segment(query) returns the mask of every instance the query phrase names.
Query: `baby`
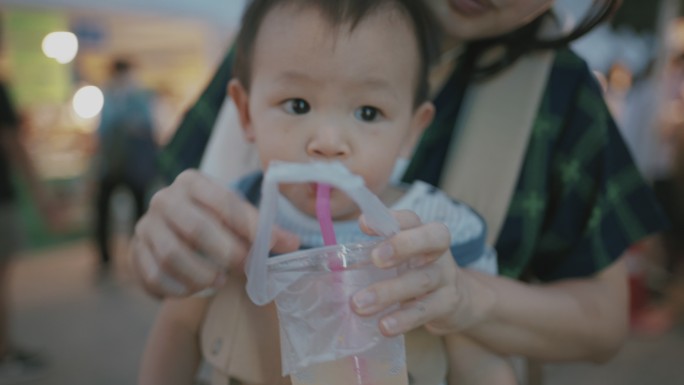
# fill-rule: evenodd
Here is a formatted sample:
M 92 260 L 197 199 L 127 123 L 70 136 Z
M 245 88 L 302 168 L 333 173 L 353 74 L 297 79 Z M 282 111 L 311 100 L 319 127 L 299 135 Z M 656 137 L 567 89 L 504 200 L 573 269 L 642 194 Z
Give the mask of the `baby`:
M 378 326 L 386 336 L 409 332 L 405 325 L 424 325 L 428 330 L 439 333 L 443 322 L 438 309 L 448 309 L 450 285 L 456 285 L 448 273 L 459 266 L 496 274 L 496 256 L 484 243 L 486 227 L 482 219 L 467 206 L 454 201 L 436 188 L 421 182 L 409 186 L 396 186 L 389 182 L 398 158 L 409 156 L 421 134 L 433 118 L 434 108 L 428 99 L 428 74 L 432 43 L 438 40 L 431 30 L 430 13 L 420 1 L 410 0 L 253 0 L 246 11 L 236 44 L 234 76 L 227 89 L 237 107 L 245 138 L 256 145 L 264 169 L 272 161 L 300 162 L 338 161 L 363 178 L 368 188 L 396 213 L 407 241 L 405 250 L 414 250 L 417 266 L 396 279 L 384 293 L 393 303 L 381 303 L 380 285 L 356 293 L 351 303 L 359 315 L 372 315 L 400 301 L 402 309 L 383 318 Z M 212 364 L 216 383 L 274 384 L 289 380 L 281 378 L 277 323 L 272 306 L 257 308 L 244 297 L 244 276 L 232 271 L 225 286 L 214 297 L 170 300 L 164 304 L 152 334 L 141 371 L 141 384 L 192 384 L 201 358 Z M 309 183 L 280 186 L 286 203 L 279 214 L 279 226 L 297 235 L 303 249 L 324 245 L 315 213 L 316 191 Z M 333 189 L 330 202 L 338 243 L 356 242 L 372 235 L 359 218 L 359 208 L 343 193 Z M 412 366 L 412 355 L 432 357 L 428 351 L 414 352 L 409 334 L 406 339 L 410 379 L 416 384 L 439 384 L 446 380 L 446 366 L 441 343 L 432 344 L 442 357 L 427 363 L 435 368 Z M 257 208 L 262 175 L 261 171 L 237 182 L 234 189 Z M 387 267 L 394 250 L 386 244 L 373 251 L 374 262 L 381 267 Z M 235 333 L 236 313 L 250 321 L 240 323 L 241 332 Z M 237 301 L 228 297 L 240 291 Z

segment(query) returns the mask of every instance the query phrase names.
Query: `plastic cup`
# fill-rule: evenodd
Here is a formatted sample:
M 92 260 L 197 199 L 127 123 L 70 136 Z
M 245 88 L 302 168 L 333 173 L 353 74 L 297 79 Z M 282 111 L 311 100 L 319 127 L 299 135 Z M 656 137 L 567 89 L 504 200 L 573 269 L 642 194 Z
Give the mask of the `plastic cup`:
M 376 282 L 396 276 L 396 271 L 391 269 L 378 269 L 370 260 L 370 253 L 377 242 L 340 245 L 306 250 L 274 258 L 269 261 L 269 278 L 272 284 L 281 285 L 276 301 L 280 326 L 281 346 L 285 368 L 296 369 L 291 376 L 293 385 L 408 385 L 408 379 L 403 336 L 387 338 L 380 333 L 378 323 L 383 314 L 372 317 L 360 317 L 351 310 L 350 302 L 352 295 Z

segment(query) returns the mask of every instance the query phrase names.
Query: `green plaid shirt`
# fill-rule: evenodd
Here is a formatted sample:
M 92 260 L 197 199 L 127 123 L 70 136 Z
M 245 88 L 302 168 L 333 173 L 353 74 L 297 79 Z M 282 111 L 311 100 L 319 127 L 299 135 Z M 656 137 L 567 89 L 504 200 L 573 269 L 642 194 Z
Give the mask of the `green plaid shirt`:
M 588 276 L 611 264 L 632 244 L 664 227 L 665 220 L 652 192 L 637 170 L 603 98 L 602 92 L 585 62 L 570 50 L 564 49 L 557 52 L 528 145 L 526 155 L 508 212 L 495 246 L 498 251 L 500 274 L 515 278 L 531 276 L 545 281 Z M 423 137 L 408 173 L 409 180 L 415 177 L 439 186 L 443 160 L 439 160 L 439 154 L 445 154 L 459 109 L 448 101 L 455 99 L 456 90 L 448 90 L 449 82 L 436 100 L 437 116 Z
M 198 167 L 221 108 L 226 96 L 227 86 L 232 76 L 233 51 L 231 50 L 220 65 L 213 77 L 194 105 L 186 112 L 170 142 L 163 148 L 158 157 L 159 169 L 167 183 L 171 183 L 179 173 L 187 169 Z
M 550 78 L 532 134 L 522 172 L 503 228 L 496 245 L 501 254 L 501 270 L 503 274 L 514 277 L 520 276 L 528 268 L 538 279 L 547 280 L 591 275 L 612 263 L 630 246 L 644 237 L 665 228 L 666 221 L 653 193 L 641 176 L 607 108 L 600 88 L 585 62 L 569 50 L 558 51 Z
M 653 194 L 638 172 L 603 99 L 601 91 L 584 61 L 569 50 L 560 50 L 557 54 L 528 147 L 526 156 L 505 222 L 495 246 L 499 256 L 499 267 L 502 274 L 514 278 L 529 274 L 546 281 L 574 277 L 588 276 L 608 266 L 636 241 L 663 228 L 665 221 Z M 162 153 L 160 159 L 162 171 L 170 180 L 186 168 L 197 167 L 225 96 L 225 89 L 231 74 L 232 55 L 228 55 L 197 103 L 187 113 L 174 138 Z M 422 140 L 429 141 L 453 128 L 457 113 L 447 105 L 440 105 L 439 100 L 450 100 L 448 85 L 437 100 L 438 115 Z M 432 150 L 419 148 L 421 157 L 428 157 Z M 419 168 L 413 179 L 423 179 Z

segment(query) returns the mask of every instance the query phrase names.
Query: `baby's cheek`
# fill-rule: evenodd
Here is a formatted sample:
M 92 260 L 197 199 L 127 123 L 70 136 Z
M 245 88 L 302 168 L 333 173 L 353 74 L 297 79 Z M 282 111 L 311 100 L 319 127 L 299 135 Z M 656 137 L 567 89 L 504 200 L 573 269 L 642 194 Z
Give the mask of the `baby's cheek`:
M 390 175 L 388 171 L 387 176 L 383 175 L 381 176 L 377 175 L 371 176 L 365 178 L 366 187 L 377 196 L 382 196 L 388 186 L 389 182 L 389 177 Z

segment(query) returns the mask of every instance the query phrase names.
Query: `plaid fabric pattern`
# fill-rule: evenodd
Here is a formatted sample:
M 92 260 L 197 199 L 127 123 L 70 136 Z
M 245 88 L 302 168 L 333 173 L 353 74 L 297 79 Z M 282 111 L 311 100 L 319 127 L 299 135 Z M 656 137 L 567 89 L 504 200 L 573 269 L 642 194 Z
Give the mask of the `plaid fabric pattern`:
M 585 62 L 569 50 L 559 50 L 557 54 L 533 129 L 525 158 L 507 216 L 495 246 L 498 252 L 500 273 L 513 278 L 530 275 L 545 281 L 591 275 L 612 263 L 629 246 L 645 236 L 663 228 L 665 221 L 652 192 L 640 176 L 603 99 L 602 93 Z M 421 179 L 438 185 L 446 149 L 456 120 L 458 106 L 441 103 L 458 92 L 446 86 L 436 101 L 438 115 L 423 137 L 407 175 L 408 180 Z
M 639 173 L 611 115 L 604 101 L 601 90 L 584 61 L 569 50 L 560 50 L 557 55 L 535 124 L 524 163 L 505 223 L 496 245 L 499 252 L 501 273 L 511 277 L 518 277 L 527 272 L 544 281 L 591 275 L 612 263 L 630 246 L 642 238 L 664 228 L 666 221 L 654 195 Z
M 226 97 L 227 86 L 232 76 L 233 50 L 231 50 L 220 65 L 213 77 L 197 101 L 185 114 L 172 139 L 161 151 L 158 158 L 158 163 L 161 174 L 169 184 L 183 171 L 190 168 L 197 168 L 201 160 L 222 105 Z
M 460 105 L 463 101 L 464 95 L 462 91 L 465 86 L 463 82 L 468 81 L 459 73 L 464 70 L 458 65 L 433 101 L 436 111 L 434 118 L 429 127 L 425 130 L 402 179 L 406 183 L 410 184 L 417 180 L 422 180 L 434 186 L 440 186 L 442 170 L 449 151 L 449 145 L 452 141 L 452 136 L 458 135 L 455 123 L 459 116 Z
M 665 228 L 666 221 L 649 186 L 641 178 L 602 97 L 602 93 L 585 62 L 569 50 L 559 50 L 557 54 L 534 127 L 521 173 L 500 235 L 495 246 L 498 252 L 500 274 L 515 278 L 530 274 L 544 281 L 591 275 L 612 263 L 631 245 L 646 236 Z M 174 138 L 161 154 L 160 165 L 164 174 L 170 181 L 183 170 L 198 165 L 224 98 L 231 71 L 232 53 L 226 58 L 213 79 L 194 107 L 188 111 Z M 457 115 L 457 106 L 449 105 L 451 88 L 447 85 L 436 100 L 438 115 L 426 132 L 415 157 L 424 161 L 424 167 L 410 167 L 407 181 L 420 179 L 436 185 L 433 176 L 441 174 L 442 161 L 435 162 L 433 155 L 443 153 L 433 145 L 447 143 Z

